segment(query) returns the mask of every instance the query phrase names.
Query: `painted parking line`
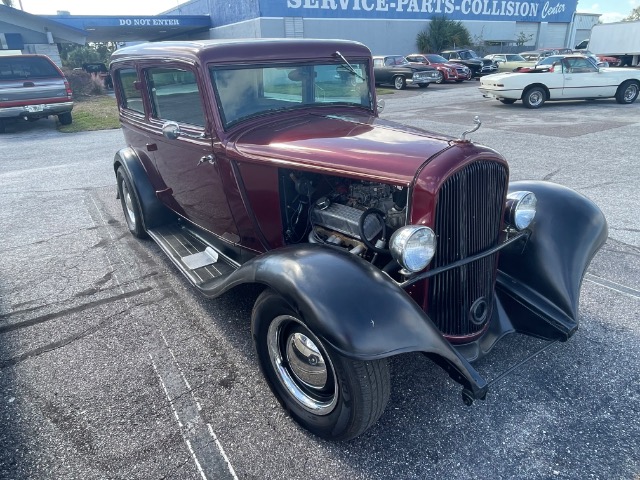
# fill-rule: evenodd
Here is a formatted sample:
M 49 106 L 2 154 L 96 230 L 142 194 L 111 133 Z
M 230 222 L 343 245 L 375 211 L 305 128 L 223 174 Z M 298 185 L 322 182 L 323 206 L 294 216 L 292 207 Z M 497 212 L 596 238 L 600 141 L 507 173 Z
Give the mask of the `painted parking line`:
M 584 279 L 593 283 L 627 296 L 629 296 L 633 298 L 640 299 L 640 291 L 624 285 L 608 280 L 596 276 L 591 274 L 586 274 Z
M 160 382 L 194 463 L 203 480 L 214 479 L 219 480 L 229 479 L 238 480 L 235 472 L 222 446 L 214 432 L 212 426 L 204 421 L 199 413 L 202 408 L 197 400 L 168 343 L 162 332 L 158 330 L 158 337 L 154 351 L 149 353 L 154 370 Z

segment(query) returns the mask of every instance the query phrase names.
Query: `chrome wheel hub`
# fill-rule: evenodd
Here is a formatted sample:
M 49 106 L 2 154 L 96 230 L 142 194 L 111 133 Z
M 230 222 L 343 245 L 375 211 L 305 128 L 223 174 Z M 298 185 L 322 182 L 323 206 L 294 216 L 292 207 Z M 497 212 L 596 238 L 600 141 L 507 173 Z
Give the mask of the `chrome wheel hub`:
M 283 315 L 274 319 L 270 325 L 267 334 L 267 344 L 270 359 L 278 380 L 288 393 L 302 408 L 316 415 L 325 415 L 334 410 L 337 400 L 338 390 L 332 365 L 321 344 L 317 339 L 313 338 L 300 321 L 294 317 L 287 315 Z
M 530 94 L 529 99 L 529 103 L 532 105 L 536 106 L 540 104 L 541 104 L 543 98 L 541 93 L 537 91 Z
M 637 94 L 638 87 L 635 85 L 629 85 L 625 91 L 624 96 L 625 101 L 629 102 L 633 100 Z

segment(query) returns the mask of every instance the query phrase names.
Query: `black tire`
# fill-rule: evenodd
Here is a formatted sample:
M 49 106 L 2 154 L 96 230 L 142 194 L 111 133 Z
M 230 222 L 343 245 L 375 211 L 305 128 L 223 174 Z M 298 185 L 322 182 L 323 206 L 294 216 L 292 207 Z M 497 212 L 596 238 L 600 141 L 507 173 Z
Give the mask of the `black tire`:
M 536 109 L 541 107 L 547 99 L 545 90 L 541 87 L 536 86 L 528 89 L 524 92 L 522 97 L 522 101 L 525 107 L 531 109 Z
M 406 88 L 406 78 L 401 75 L 396 75 L 393 80 L 394 88 L 397 90 L 402 90 Z
M 68 113 L 59 114 L 58 117 L 58 121 L 59 121 L 61 125 L 68 125 L 72 124 L 72 116 L 71 112 L 66 112 Z
M 268 288 L 258 297 L 252 312 L 252 334 L 261 370 L 273 392 L 283 406 L 300 425 L 319 437 L 337 441 L 348 440 L 362 434 L 376 422 L 383 412 L 390 396 L 390 371 L 386 359 L 371 361 L 352 360 L 339 354 L 323 343 L 306 325 L 302 316 L 291 308 L 282 297 Z
M 458 83 L 462 83 L 465 79 L 456 79 L 455 82 Z
M 500 102 L 504 104 L 512 104 L 516 102 L 516 100 L 514 99 L 499 99 Z
M 430 83 L 422 83 L 418 84 L 419 88 L 425 88 L 429 87 Z
M 0 133 L 5 133 L 6 131 L 6 123 L 4 121 L 0 120 Z
M 615 96 L 617 103 L 622 104 L 630 104 L 634 103 L 637 98 L 640 91 L 640 85 L 637 81 L 631 80 L 627 80 L 621 84 L 618 88 Z
M 132 183 L 123 167 L 119 167 L 117 171 L 117 184 L 118 192 L 126 222 L 129 230 L 135 237 L 143 239 L 147 237 L 143 222 L 142 211 L 138 201 L 137 195 L 132 187 Z
M 442 84 L 444 81 L 444 75 L 442 71 L 438 71 L 437 74 L 438 74 L 437 78 L 435 82 L 437 84 Z

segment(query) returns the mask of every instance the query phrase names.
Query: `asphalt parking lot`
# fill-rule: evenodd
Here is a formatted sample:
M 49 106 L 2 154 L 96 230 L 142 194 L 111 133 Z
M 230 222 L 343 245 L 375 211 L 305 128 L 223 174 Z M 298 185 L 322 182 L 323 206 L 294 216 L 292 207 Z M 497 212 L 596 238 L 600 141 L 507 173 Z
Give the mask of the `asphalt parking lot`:
M 213 301 L 200 297 L 152 241 L 140 241 L 129 235 L 115 192 L 112 157 L 125 144 L 120 130 L 66 134 L 56 132 L 52 120 L 21 124 L 16 131 L 0 136 L 0 222 L 0 479 L 222 479 L 316 479 L 640 479 L 640 313 L 640 220 L 639 209 L 640 165 L 637 152 L 640 136 L 640 103 L 620 106 L 613 100 L 548 103 L 538 111 L 482 98 L 474 81 L 459 85 L 437 85 L 385 95 L 383 118 L 455 136 L 472 127 L 477 114 L 483 123 L 470 139 L 498 150 L 511 162 L 511 180 L 543 179 L 567 185 L 597 202 L 609 222 L 609 239 L 590 266 L 581 291 L 581 328 L 567 343 L 555 345 L 493 387 L 486 400 L 467 407 L 461 402 L 459 385 L 419 353 L 393 358 L 391 400 L 379 422 L 362 437 L 347 443 L 329 443 L 304 432 L 281 409 L 260 374 L 250 338 L 249 318 L 256 291 L 245 287 Z M 475 366 L 489 380 L 541 346 L 540 340 L 513 335 Z

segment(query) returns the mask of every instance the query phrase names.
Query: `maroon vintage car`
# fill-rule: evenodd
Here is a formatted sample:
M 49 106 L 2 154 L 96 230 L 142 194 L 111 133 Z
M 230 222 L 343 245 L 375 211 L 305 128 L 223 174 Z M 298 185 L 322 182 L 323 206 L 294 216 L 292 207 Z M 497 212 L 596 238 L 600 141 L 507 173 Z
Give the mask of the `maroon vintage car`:
M 472 78 L 472 72 L 467 66 L 457 63 L 450 63 L 448 60 L 441 56 L 436 54 L 413 54 L 405 56 L 409 62 L 418 63 L 435 67 L 439 72 L 439 76 L 436 82 L 437 84 L 450 81 L 454 81 L 459 83 Z
M 545 182 L 510 182 L 507 161 L 495 151 L 462 138 L 451 138 L 379 119 L 371 53 L 363 44 L 345 41 L 269 39 L 157 43 L 127 47 L 113 54 L 111 69 L 126 146 L 116 153 L 113 167 L 128 229 L 137 237 L 152 237 L 197 290 L 213 298 L 245 282 L 264 286 L 252 309 L 251 330 L 261 370 L 275 395 L 296 421 L 319 436 L 336 440 L 353 438 L 367 430 L 381 416 L 390 395 L 389 357 L 410 352 L 423 352 L 463 386 L 462 397 L 466 404 L 485 398 L 490 384 L 469 363 L 485 355 L 506 334 L 518 332 L 553 341 L 566 341 L 577 331 L 580 282 L 590 260 L 606 238 L 606 221 L 593 202 L 564 187 Z

